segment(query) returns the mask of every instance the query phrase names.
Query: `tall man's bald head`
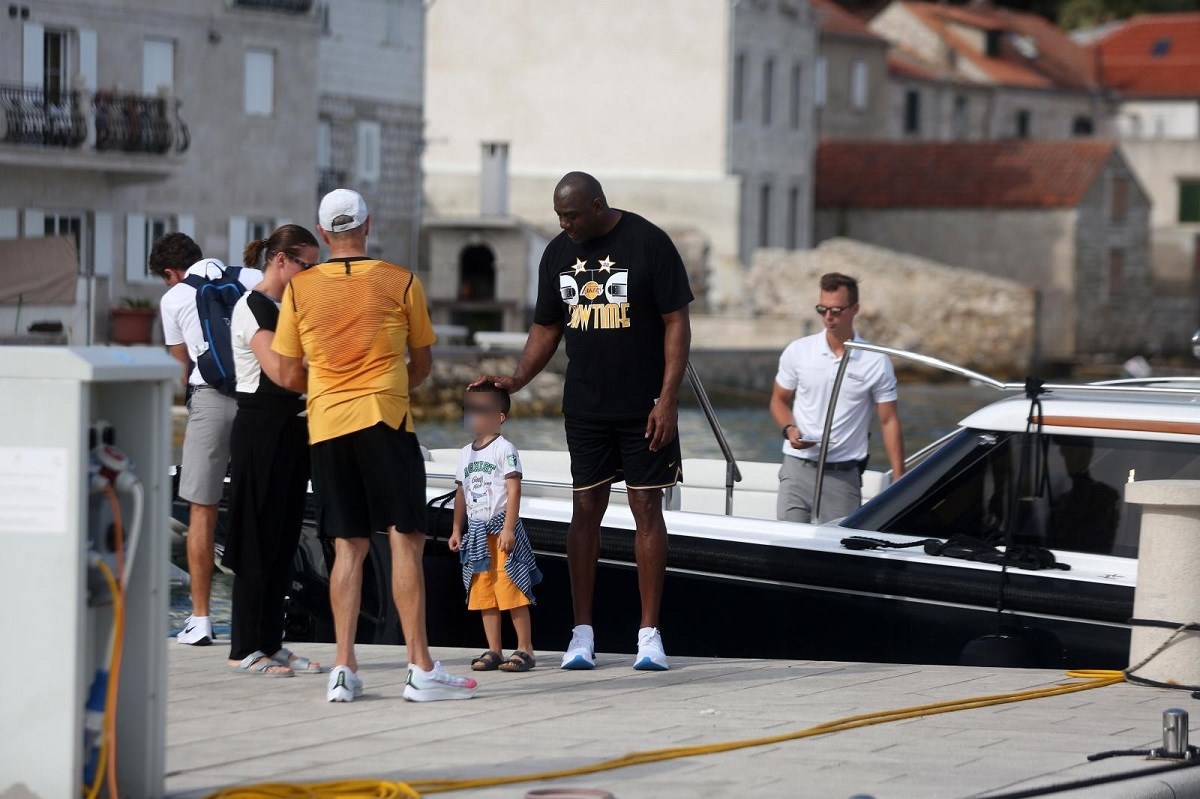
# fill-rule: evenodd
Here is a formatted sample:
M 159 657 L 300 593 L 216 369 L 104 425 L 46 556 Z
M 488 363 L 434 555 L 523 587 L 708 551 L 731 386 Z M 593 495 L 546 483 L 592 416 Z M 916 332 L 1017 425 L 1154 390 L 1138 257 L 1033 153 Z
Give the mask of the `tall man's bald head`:
M 610 209 L 600 182 L 590 174 L 579 171 L 572 171 L 563 176 L 555 187 L 553 200 L 555 212 L 559 219 L 560 227 L 573 242 L 585 242 L 606 233 L 619 221 L 620 213 Z

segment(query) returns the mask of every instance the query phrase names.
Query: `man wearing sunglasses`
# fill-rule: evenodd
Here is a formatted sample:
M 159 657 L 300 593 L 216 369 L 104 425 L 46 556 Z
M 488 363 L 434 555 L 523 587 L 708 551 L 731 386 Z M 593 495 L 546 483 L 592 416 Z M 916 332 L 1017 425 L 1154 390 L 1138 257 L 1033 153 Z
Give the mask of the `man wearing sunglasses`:
M 778 520 L 819 523 L 848 516 L 861 506 L 861 477 L 866 468 L 871 405 L 877 409 L 885 447 L 895 480 L 904 472 L 904 443 L 897 407 L 896 380 L 890 358 L 879 353 L 846 350 L 845 341 L 859 340 L 852 325 L 859 310 L 857 280 L 841 273 L 827 273 L 820 278 L 820 300 L 815 309 L 824 324 L 821 332 L 793 341 L 781 355 L 769 408 L 784 440 L 777 506 Z M 828 446 L 818 519 L 812 516 L 816 490 L 816 475 L 822 434 L 836 374 L 843 357 L 851 358 L 837 400 Z

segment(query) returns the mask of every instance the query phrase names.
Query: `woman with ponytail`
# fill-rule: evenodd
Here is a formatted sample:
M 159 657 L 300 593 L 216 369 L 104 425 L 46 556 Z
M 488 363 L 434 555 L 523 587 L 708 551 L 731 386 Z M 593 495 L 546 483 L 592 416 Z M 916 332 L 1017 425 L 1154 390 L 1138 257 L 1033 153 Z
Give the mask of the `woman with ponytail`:
M 234 309 L 231 322 L 238 408 L 232 429 L 230 526 L 223 563 L 235 572 L 229 667 L 238 673 L 277 677 L 323 673 L 320 665 L 283 648 L 285 594 L 300 533 L 309 477 L 309 461 L 304 402 L 300 394 L 280 387 L 278 357 L 271 348 L 279 312 L 279 303 L 288 281 L 318 260 L 318 242 L 308 229 L 290 224 L 279 227 L 268 238 L 249 242 L 244 249 L 244 264 L 262 267 L 264 277 L 257 287 L 243 295 Z

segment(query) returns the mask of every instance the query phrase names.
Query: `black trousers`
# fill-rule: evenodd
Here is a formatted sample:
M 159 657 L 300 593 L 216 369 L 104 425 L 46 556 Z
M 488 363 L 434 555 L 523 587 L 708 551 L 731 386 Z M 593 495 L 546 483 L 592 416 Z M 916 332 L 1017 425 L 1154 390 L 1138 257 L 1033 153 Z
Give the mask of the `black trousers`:
M 230 523 L 223 563 L 235 572 L 233 591 L 230 659 L 241 660 L 258 650 L 270 656 L 282 647 L 285 599 L 304 514 L 310 469 L 306 419 L 270 411 L 239 408 L 231 433 L 231 482 Z

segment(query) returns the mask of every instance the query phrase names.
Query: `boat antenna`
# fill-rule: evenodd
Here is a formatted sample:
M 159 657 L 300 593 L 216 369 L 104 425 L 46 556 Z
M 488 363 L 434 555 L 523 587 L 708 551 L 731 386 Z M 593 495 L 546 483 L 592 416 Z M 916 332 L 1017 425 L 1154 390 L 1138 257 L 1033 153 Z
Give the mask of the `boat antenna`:
M 1013 550 L 1020 511 L 1022 485 L 1028 468 L 1032 466 L 1030 484 L 1033 489 L 1029 498 L 1040 496 L 1044 486 L 1048 488 L 1049 477 L 1042 451 L 1043 423 L 1043 413 L 1041 397 L 1046 391 L 1043 380 L 1029 375 L 1025 380 L 1024 394 L 1031 404 L 1013 481 L 1010 485 L 1009 513 L 1004 526 L 1004 543 L 1006 556 L 1001 562 L 1001 570 L 997 601 L 997 635 L 1003 631 L 1003 613 L 1006 603 L 1006 591 L 1009 580 L 1008 567 Z

